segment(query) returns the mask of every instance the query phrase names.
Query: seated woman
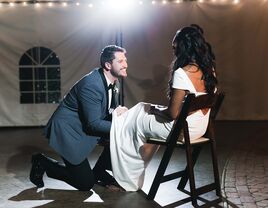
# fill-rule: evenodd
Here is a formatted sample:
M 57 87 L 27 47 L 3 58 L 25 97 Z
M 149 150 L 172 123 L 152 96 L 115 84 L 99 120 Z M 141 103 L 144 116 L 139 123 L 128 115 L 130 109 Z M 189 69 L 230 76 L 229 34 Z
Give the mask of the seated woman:
M 214 93 L 216 89 L 217 80 L 215 76 L 215 57 L 210 46 L 203 37 L 203 30 L 196 25 L 192 25 L 189 27 L 185 27 L 177 32 L 172 42 L 175 58 L 172 64 L 172 69 L 171 78 L 169 82 L 169 103 L 167 107 L 160 109 L 155 107 L 155 105 L 147 103 L 139 103 L 129 110 L 121 114 L 121 111 L 114 111 L 110 136 L 110 147 L 113 173 L 116 180 L 126 191 L 136 191 L 142 188 L 144 180 L 145 169 L 158 147 L 157 145 L 146 144 L 146 139 L 151 138 L 166 139 L 169 134 L 173 124 L 174 119 L 176 119 L 179 114 L 184 101 L 185 96 L 189 93 L 194 93 L 198 95 L 206 93 Z M 204 135 L 208 124 L 210 110 L 198 110 L 187 117 L 189 128 L 190 139 L 194 140 Z

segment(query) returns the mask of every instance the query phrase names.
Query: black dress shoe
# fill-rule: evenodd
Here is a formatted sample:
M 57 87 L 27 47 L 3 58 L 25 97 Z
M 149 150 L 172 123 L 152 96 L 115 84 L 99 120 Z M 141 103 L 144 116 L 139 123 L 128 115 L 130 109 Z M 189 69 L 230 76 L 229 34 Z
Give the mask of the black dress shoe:
M 34 184 L 39 188 L 44 187 L 43 176 L 45 172 L 45 170 L 41 163 L 41 160 L 43 156 L 42 154 L 38 153 L 39 154 L 32 155 L 32 160 L 31 158 L 32 165 L 30 173 L 30 181 Z

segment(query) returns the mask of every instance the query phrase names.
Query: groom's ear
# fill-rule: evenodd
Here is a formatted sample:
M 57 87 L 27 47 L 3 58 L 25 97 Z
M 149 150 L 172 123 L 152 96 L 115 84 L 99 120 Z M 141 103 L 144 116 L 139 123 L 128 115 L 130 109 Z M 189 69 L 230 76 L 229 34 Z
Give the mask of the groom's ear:
M 112 66 L 112 64 L 108 62 L 105 62 L 105 67 L 107 70 L 111 70 Z

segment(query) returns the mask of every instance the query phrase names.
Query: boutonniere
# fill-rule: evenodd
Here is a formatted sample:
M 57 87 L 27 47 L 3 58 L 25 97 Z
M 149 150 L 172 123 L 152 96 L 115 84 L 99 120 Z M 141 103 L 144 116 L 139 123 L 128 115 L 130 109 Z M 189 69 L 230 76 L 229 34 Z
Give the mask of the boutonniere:
M 113 90 L 115 94 L 116 93 L 119 93 L 119 89 L 116 85 Z

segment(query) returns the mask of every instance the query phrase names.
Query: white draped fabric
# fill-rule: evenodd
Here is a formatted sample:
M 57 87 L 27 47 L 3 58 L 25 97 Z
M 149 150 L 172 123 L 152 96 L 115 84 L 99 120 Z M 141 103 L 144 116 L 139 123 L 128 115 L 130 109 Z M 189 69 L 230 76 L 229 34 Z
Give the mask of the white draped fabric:
M 267 57 L 268 51 L 268 41 L 267 37 L 268 31 L 268 3 L 260 0 L 241 0 L 239 4 L 185 2 L 180 4 L 153 5 L 145 4 L 122 16 L 117 19 L 108 11 L 100 11 L 97 7 L 93 8 L 71 6 L 63 7 L 59 4 L 52 7 L 44 6 L 37 8 L 33 5 L 11 7 L 3 4 L 0 9 L 0 126 L 35 126 L 44 125 L 58 104 L 20 104 L 19 79 L 18 66 L 21 56 L 29 49 L 36 46 L 48 47 L 59 56 L 61 73 L 61 95 L 63 96 L 80 77 L 99 64 L 99 52 L 106 45 L 115 43 L 116 32 L 121 28 L 123 36 L 123 45 L 128 51 L 127 55 L 129 64 L 128 77 L 124 82 L 125 104 L 130 107 L 141 101 L 162 104 L 167 104 L 166 94 L 167 82 L 169 78 L 169 66 L 172 60 L 171 42 L 174 34 L 180 27 L 194 23 L 198 24 L 204 28 L 205 35 L 215 51 L 220 88 L 226 92 L 226 98 L 218 118 L 222 120 L 268 120 L 268 98 L 264 93 L 268 88 L 268 84 L 265 80 L 268 75 L 268 61 Z
M 170 130 L 160 123 L 155 120 L 153 115 L 148 116 L 148 111 L 151 105 L 146 103 L 139 103 L 120 116 L 117 116 L 115 111 L 113 114 L 113 118 L 111 130 L 110 135 L 110 146 L 112 169 L 113 175 L 118 183 L 127 191 L 136 191 L 143 186 L 145 170 L 152 156 L 157 149 L 156 145 L 152 145 L 156 148 L 150 148 L 151 151 L 145 151 L 144 146 L 143 146 L 146 141 L 147 135 L 148 133 L 157 135 L 156 139 L 157 138 L 165 140 Z M 171 129 L 171 125 L 166 125 L 169 126 Z

